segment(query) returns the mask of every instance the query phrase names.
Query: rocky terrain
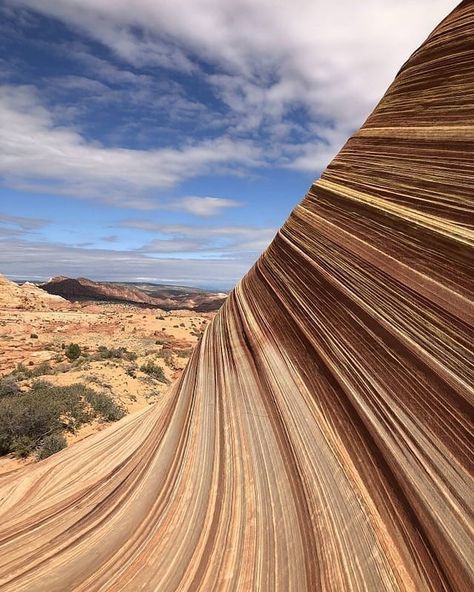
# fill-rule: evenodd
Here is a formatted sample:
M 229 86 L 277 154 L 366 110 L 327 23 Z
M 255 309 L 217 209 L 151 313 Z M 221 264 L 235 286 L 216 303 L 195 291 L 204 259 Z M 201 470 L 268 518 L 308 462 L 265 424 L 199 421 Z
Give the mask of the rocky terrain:
M 186 287 L 163 286 L 150 284 L 144 284 L 142 289 L 126 283 L 97 282 L 84 278 L 73 279 L 62 276 L 52 278 L 47 282 L 39 286 L 50 294 L 58 295 L 68 300 L 76 301 L 81 300 L 106 301 L 125 302 L 157 307 L 163 310 L 192 310 L 198 312 L 209 312 L 218 310 L 224 301 L 227 295 L 223 293 L 208 292 Z
M 20 286 L 15 283 L 10 281 L 0 273 L 0 307 L 9 309 L 30 310 L 64 310 L 69 308 L 68 302 L 58 295 L 50 294 L 32 283 L 26 282 Z
M 17 285 L 0 275 L 0 377 L 14 377 L 20 391 L 28 388 L 39 379 L 55 386 L 67 386 L 79 383 L 108 394 L 130 414 L 154 403 L 180 375 L 192 350 L 213 313 L 196 313 L 189 311 L 166 311 L 123 303 L 101 302 L 94 303 L 82 301 L 72 303 L 58 296 L 52 295 L 31 284 Z M 97 421 L 81 427 L 76 433 L 68 435 L 68 443 L 75 442 L 103 428 L 107 423 Z M 22 461 L 15 460 L 10 456 L 0 458 L 0 473 L 32 460 Z M 69 360 L 66 354 L 71 343 L 78 344 L 81 353 L 77 359 Z M 161 368 L 163 372 L 153 372 L 154 367 Z
M 309 190 L 266 251 L 230 295 L 204 333 L 179 382 L 153 405 L 44 460 L 0 477 L 0 587 L 7 591 L 282 592 L 467 592 L 474 589 L 472 438 L 474 291 L 472 271 L 474 240 L 472 197 L 474 189 L 474 1 L 462 1 L 402 67 L 378 106 Z M 126 334 L 126 345 L 143 356 L 158 356 L 164 347 L 158 340 L 197 323 L 191 312 L 166 324 L 152 311 L 128 319 L 125 308 L 112 334 Z M 83 342 L 95 353 L 113 319 L 95 310 L 71 311 L 80 337 L 82 314 L 92 314 Z M 138 349 L 133 330 L 151 341 Z M 43 344 L 58 335 L 50 323 Z M 407 3 L 407 20 L 414 16 Z

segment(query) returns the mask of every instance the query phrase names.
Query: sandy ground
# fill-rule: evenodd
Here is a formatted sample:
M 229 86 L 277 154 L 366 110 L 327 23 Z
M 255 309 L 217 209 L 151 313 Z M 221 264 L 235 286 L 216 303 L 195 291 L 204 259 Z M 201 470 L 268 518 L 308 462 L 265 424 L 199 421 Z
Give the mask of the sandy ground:
M 26 388 L 35 380 L 40 379 L 59 386 L 81 383 L 108 394 L 120 401 L 128 413 L 133 413 L 153 404 L 171 385 L 179 377 L 200 334 L 215 313 L 196 313 L 185 311 L 166 312 L 123 304 L 95 303 L 91 304 L 71 304 L 64 310 L 23 310 L 0 307 L 0 375 L 6 376 L 22 362 L 30 371 L 47 361 L 54 373 L 21 382 L 19 386 Z M 124 348 L 137 356 L 136 360 L 116 359 L 94 360 L 101 346 L 109 348 Z M 72 444 L 104 428 L 107 424 L 95 422 L 84 426 L 75 435 L 67 435 L 68 443 Z M 148 360 L 162 367 L 169 384 L 158 381 L 139 369 Z M 77 343 L 87 357 L 71 364 L 63 351 L 71 343 Z M 31 461 L 8 457 L 0 457 L 0 473 L 11 470 Z

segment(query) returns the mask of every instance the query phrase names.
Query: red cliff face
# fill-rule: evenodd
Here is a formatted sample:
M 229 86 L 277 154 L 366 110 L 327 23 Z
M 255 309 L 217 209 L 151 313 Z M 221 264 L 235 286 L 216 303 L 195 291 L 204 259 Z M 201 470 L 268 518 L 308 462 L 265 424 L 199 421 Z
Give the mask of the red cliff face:
M 143 292 L 121 286 L 116 286 L 112 284 L 103 284 L 83 278 L 74 279 L 63 277 L 53 278 L 47 283 L 40 286 L 49 293 L 56 294 L 68 299 L 84 299 L 128 302 L 146 304 L 156 304 L 153 299 L 148 296 Z
M 474 2 L 463 2 L 409 59 L 366 124 L 352 137 L 287 221 L 272 244 L 227 300 L 203 336 L 176 388 L 154 407 L 32 467 L 0 478 L 0 584 L 5 590 L 96 591 L 340 592 L 345 591 L 468 591 L 473 589 L 472 494 L 473 309 L 474 49 Z
M 51 294 L 59 295 L 69 300 L 91 300 L 124 302 L 154 306 L 166 310 L 193 310 L 197 312 L 216 311 L 225 300 L 225 296 L 216 294 L 196 291 L 181 294 L 169 289 L 157 287 L 152 293 L 147 293 L 141 290 L 121 284 L 95 282 L 85 278 L 74 279 L 59 276 L 49 280 L 46 284 L 41 285 L 42 289 Z

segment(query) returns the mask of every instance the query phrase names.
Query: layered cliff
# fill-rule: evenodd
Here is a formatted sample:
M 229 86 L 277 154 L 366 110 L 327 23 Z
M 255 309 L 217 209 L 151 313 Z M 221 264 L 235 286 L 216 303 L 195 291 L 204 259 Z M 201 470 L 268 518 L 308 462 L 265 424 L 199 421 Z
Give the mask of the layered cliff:
M 469 590 L 473 589 L 472 496 L 473 307 L 472 302 L 474 143 L 474 3 L 464 1 L 408 60 L 367 122 L 349 141 L 293 213 L 262 257 L 232 293 L 204 335 L 177 387 L 155 406 L 29 469 L 0 478 L 0 590 L 255 591 L 380 591 Z
M 194 310 L 198 312 L 208 312 L 218 310 L 226 298 L 226 294 L 200 291 L 198 289 L 181 287 L 174 290 L 172 286 L 158 286 L 146 292 L 130 284 L 106 282 L 97 282 L 84 278 L 73 279 L 62 276 L 52 277 L 48 282 L 41 285 L 42 289 L 50 294 L 58 295 L 69 300 L 87 300 L 121 302 L 157 307 L 167 311 L 174 310 Z

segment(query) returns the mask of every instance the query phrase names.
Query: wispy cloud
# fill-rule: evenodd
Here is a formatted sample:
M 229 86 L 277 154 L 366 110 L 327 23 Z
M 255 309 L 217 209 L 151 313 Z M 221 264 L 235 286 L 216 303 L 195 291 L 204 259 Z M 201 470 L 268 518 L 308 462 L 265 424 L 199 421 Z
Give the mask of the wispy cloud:
M 158 234 L 160 238 L 147 242 L 140 250 L 147 252 L 166 252 L 170 253 L 189 252 L 194 252 L 202 257 L 235 257 L 245 253 L 254 258 L 266 248 L 275 234 L 276 228 L 261 228 L 249 226 L 203 226 L 179 224 L 162 224 L 140 219 L 123 220 L 118 227 L 139 230 L 150 233 Z
M 37 218 L 20 216 L 10 215 L 0 212 L 0 225 L 5 226 L 11 226 L 15 227 L 19 230 L 24 231 L 28 231 L 35 230 L 39 228 L 43 227 L 49 222 L 46 220 L 41 218 Z
M 56 275 L 64 275 L 72 277 L 88 277 L 92 279 L 116 281 L 136 281 L 140 279 L 149 281 L 174 283 L 219 289 L 230 289 L 246 272 L 255 259 L 244 253 L 237 256 L 216 258 L 167 258 L 143 251 L 131 251 L 120 249 L 111 250 L 73 246 L 51 242 L 35 242 L 10 239 L 0 242 L 0 270 L 9 277 L 20 279 L 28 278 L 41 280 Z
M 2 123 L 0 135 L 0 172 L 9 184 L 15 187 L 81 197 L 94 197 L 110 204 L 130 207 L 130 201 L 134 202 L 135 207 L 143 209 L 159 206 L 159 201 L 147 195 L 146 191 L 173 187 L 185 179 L 208 172 L 218 173 L 222 166 L 228 174 L 242 166 L 250 167 L 258 165 L 260 153 L 253 143 L 243 140 L 233 140 L 226 136 L 190 143 L 178 148 L 164 148 L 156 150 L 135 150 L 120 148 L 108 148 L 96 142 L 88 141 L 72 128 L 57 126 L 52 113 L 41 104 L 33 88 L 4 86 L 0 92 L 0 119 Z
M 199 216 L 208 217 L 217 215 L 224 209 L 238 207 L 241 205 L 238 201 L 225 198 L 213 197 L 188 196 L 174 200 L 167 208 L 187 212 Z

